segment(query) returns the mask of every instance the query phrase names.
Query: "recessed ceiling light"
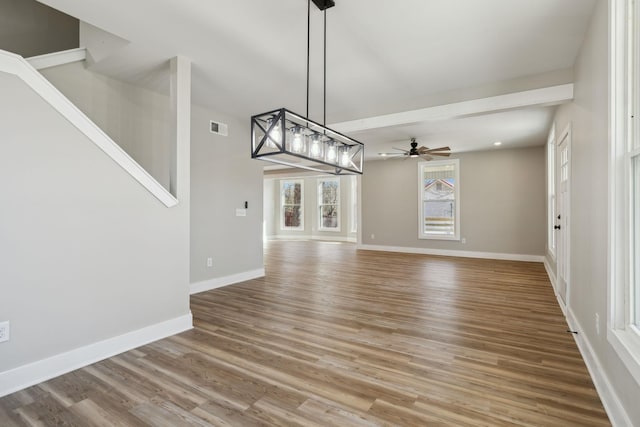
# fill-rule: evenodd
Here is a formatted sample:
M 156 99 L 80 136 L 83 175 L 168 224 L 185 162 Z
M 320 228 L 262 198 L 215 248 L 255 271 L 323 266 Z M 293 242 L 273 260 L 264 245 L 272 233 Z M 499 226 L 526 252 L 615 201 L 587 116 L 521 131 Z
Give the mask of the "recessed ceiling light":
M 494 146 L 498 146 L 502 145 L 502 142 L 498 141 L 497 141 L 493 143 Z
M 384 157 L 387 156 L 387 153 L 379 153 L 379 157 L 380 156 Z

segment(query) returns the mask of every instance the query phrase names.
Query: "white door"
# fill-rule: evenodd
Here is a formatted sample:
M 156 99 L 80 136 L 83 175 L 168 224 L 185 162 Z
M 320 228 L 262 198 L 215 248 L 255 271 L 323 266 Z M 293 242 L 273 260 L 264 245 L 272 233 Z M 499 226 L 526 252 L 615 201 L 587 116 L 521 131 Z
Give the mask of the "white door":
M 560 137 L 556 152 L 557 174 L 558 183 L 557 200 L 557 208 L 554 227 L 555 228 L 557 247 L 557 292 L 566 307 L 569 289 L 569 237 L 570 216 L 569 212 L 570 202 L 569 194 L 570 186 L 570 142 L 571 134 L 568 128 Z

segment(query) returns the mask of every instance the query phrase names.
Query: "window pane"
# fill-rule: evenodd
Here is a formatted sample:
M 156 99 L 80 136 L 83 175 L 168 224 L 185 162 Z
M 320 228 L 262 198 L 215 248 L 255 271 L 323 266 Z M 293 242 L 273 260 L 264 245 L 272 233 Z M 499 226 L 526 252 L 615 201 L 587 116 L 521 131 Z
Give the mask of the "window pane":
M 322 228 L 337 228 L 338 224 L 337 207 L 334 205 L 325 205 L 321 207 L 321 214 Z
M 321 183 L 322 191 L 322 199 L 321 204 L 337 204 L 338 181 L 324 181 Z
M 423 212 L 424 216 L 423 227 L 423 234 L 445 236 L 455 236 L 455 230 L 456 207 L 455 192 L 455 167 L 452 163 L 447 165 L 433 166 L 425 166 L 423 176 Z
M 284 200 L 283 204 L 292 205 L 300 205 L 301 201 L 301 184 L 292 182 L 284 182 L 283 185 L 283 190 Z
M 299 180 L 292 180 L 288 181 L 281 181 L 281 224 L 283 229 L 291 228 L 300 230 L 304 230 L 303 192 L 303 181 Z
M 301 227 L 301 206 L 283 206 L 284 216 L 284 227 Z
M 635 325 L 640 327 L 640 155 L 636 155 L 632 162 L 632 171 L 631 175 L 632 181 L 632 218 L 633 223 L 632 250 L 632 265 L 634 280 L 631 293 L 634 297 L 632 301 L 633 306 L 632 315 Z
M 339 201 L 340 183 L 339 179 L 332 179 L 320 179 L 318 182 L 318 196 L 319 228 L 321 230 L 331 229 L 331 231 L 339 231 L 340 226 L 339 221 Z

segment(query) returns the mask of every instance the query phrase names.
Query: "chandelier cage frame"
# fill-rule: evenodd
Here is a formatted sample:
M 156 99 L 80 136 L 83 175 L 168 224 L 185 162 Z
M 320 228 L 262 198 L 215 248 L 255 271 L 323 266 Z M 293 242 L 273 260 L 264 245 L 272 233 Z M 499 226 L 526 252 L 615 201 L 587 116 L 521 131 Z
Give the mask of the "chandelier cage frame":
M 252 151 L 251 157 L 288 166 L 337 175 L 362 174 L 364 155 L 364 144 L 358 141 L 284 108 L 251 116 Z
M 324 121 L 322 125 L 309 119 L 309 82 L 310 0 L 308 0 L 307 33 L 307 113 L 305 117 L 283 108 L 251 116 L 251 157 L 290 167 L 299 168 L 336 175 L 363 174 L 364 144 L 339 132 L 326 127 L 326 9 L 335 6 L 334 0 L 313 0 L 314 4 L 324 13 L 324 58 L 323 63 L 324 71 L 323 78 L 324 82 L 323 97 Z

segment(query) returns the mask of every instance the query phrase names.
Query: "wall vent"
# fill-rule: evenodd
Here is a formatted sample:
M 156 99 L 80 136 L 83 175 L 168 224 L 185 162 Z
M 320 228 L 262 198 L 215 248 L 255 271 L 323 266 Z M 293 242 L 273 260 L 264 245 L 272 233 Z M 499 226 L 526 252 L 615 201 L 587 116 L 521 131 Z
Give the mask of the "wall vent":
M 222 123 L 218 122 L 212 120 L 211 122 L 210 120 L 210 132 L 216 134 L 224 136 L 228 136 L 228 128 L 227 124 Z

